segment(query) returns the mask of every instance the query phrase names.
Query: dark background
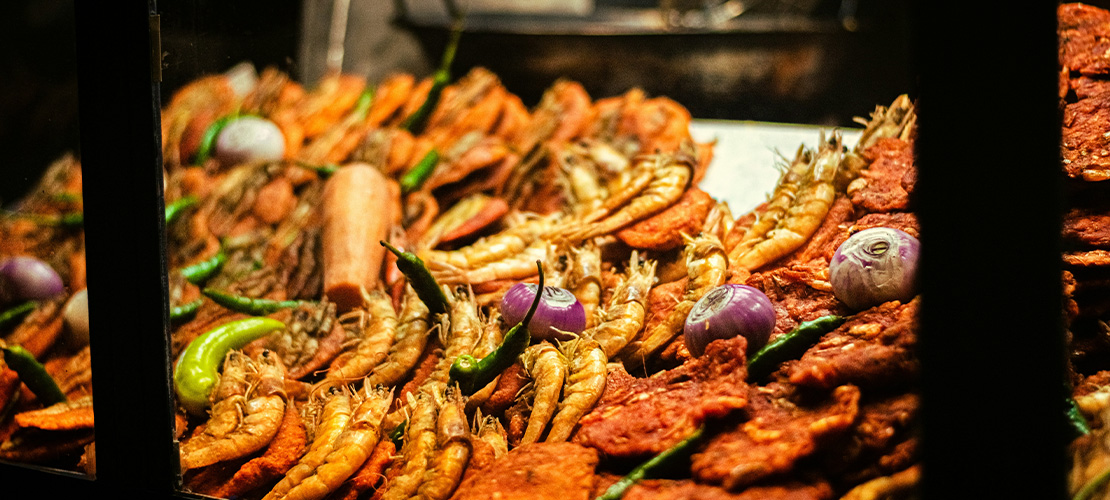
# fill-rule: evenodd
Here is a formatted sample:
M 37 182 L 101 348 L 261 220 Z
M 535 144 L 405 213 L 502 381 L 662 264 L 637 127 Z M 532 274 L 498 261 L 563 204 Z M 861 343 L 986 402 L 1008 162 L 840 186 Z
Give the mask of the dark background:
M 866 115 L 875 105 L 889 103 L 898 93 L 914 92 L 916 83 L 911 77 L 906 2 L 814 0 L 804 16 L 817 24 L 784 22 L 771 31 L 704 34 L 678 33 L 598 37 L 570 33 L 538 36 L 476 26 L 464 37 L 454 69 L 456 76 L 479 64 L 496 72 L 530 107 L 558 76 L 580 81 L 594 99 L 614 95 L 638 85 L 652 95 L 668 95 L 684 105 L 698 118 L 738 119 L 851 127 L 853 116 Z M 10 0 L 0 18 L 0 152 L 0 206 L 7 206 L 25 194 L 48 164 L 66 151 L 79 152 L 73 0 Z M 314 28 L 327 20 L 326 3 L 198 0 L 160 2 L 163 100 L 201 74 L 221 72 L 242 61 L 252 61 L 258 69 L 273 65 L 299 79 L 318 77 L 320 62 L 319 43 L 299 38 L 306 19 Z M 398 22 L 390 4 L 382 0 L 352 0 L 347 40 L 350 46 L 344 68 L 379 80 L 383 65 L 417 73 L 435 65 L 446 34 L 442 26 L 427 22 Z M 842 28 L 839 16 L 844 4 L 855 4 L 859 27 L 853 31 Z M 781 0 L 756 3 L 765 10 L 753 14 L 799 14 L 781 6 L 792 2 Z M 637 7 L 653 4 L 646 0 L 597 0 L 598 6 Z M 787 81 L 780 75 L 804 71 L 791 65 L 813 65 L 818 73 Z M 742 75 L 722 80 L 733 66 Z

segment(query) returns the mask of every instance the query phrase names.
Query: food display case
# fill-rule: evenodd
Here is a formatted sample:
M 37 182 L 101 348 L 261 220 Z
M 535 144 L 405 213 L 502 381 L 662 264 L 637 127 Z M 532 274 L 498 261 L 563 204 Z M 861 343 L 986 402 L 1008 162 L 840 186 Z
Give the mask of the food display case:
M 914 75 L 901 81 L 919 105 L 914 160 L 920 169 L 911 203 L 919 218 L 923 245 L 917 276 L 922 297 L 916 349 L 920 364 L 920 459 L 924 471 L 909 497 L 1064 498 L 1068 434 L 1063 412 L 1065 351 L 1060 272 L 1060 212 L 1065 193 L 1058 169 L 1060 136 L 1055 5 L 1039 5 L 1018 11 L 1007 26 L 983 22 L 993 11 L 979 6 L 961 6 L 960 16 L 931 3 L 898 3 L 907 13 L 909 51 L 890 70 Z M 171 324 L 173 257 L 167 249 L 167 202 L 162 113 L 174 92 L 205 73 L 220 72 L 247 58 L 233 34 L 236 21 L 196 21 L 220 9 L 205 1 L 171 8 L 153 2 L 100 5 L 75 2 L 76 68 L 79 83 L 80 149 L 87 279 L 99 292 L 90 300 L 92 385 L 96 388 L 95 475 L 6 462 L 0 463 L 0 478 L 20 493 L 55 497 L 82 495 L 147 498 L 201 498 L 182 488 L 178 406 Z M 713 112 L 695 113 L 691 131 L 695 141 L 718 141 L 714 158 L 700 185 L 708 193 L 728 198 L 736 217 L 756 208 L 781 175 L 773 167 L 777 150 L 825 142 L 819 124 L 845 125 L 838 105 L 823 106 L 819 113 L 772 112 L 805 103 L 768 102 L 755 122 L 738 111 L 719 122 Z M 281 36 L 272 24 L 256 22 L 242 34 L 255 37 L 261 59 L 308 80 L 320 50 L 306 39 Z M 425 53 L 438 54 L 449 31 L 415 10 L 396 15 L 396 27 Z M 290 24 L 294 31 L 335 14 L 356 2 L 306 2 L 275 15 L 303 16 Z M 191 38 L 169 29 L 201 24 L 224 31 Z M 429 57 L 405 70 L 430 74 L 438 61 Z M 496 45 L 495 21 L 473 37 Z M 810 124 L 766 123 L 775 116 L 812 118 Z M 844 88 L 829 84 L 829 93 L 814 92 L 818 101 L 834 100 Z M 844 129 L 845 146 L 855 145 L 863 131 Z M 620 463 L 608 472 L 610 482 L 635 464 Z M 466 67 L 482 65 L 479 54 L 467 53 Z M 164 54 L 167 46 L 186 47 L 182 56 Z M 875 97 L 871 105 L 887 105 L 892 96 Z M 682 49 L 670 47 L 669 58 L 682 59 Z M 314 62 L 279 55 L 296 51 Z M 667 47 L 681 38 L 652 41 Z M 530 43 L 552 42 L 534 33 Z M 559 57 L 546 51 L 543 57 L 554 64 Z M 537 90 L 527 108 L 543 99 Z

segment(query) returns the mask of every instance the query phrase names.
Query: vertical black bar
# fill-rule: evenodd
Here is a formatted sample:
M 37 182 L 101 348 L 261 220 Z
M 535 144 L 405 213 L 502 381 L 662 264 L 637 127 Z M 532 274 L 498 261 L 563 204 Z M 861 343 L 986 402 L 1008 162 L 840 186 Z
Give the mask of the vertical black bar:
M 918 155 L 922 234 L 923 317 L 920 345 L 923 366 L 924 498 L 1065 498 L 1065 430 L 1062 411 L 1064 356 L 1061 304 L 1060 219 L 1062 184 L 1059 155 L 1060 121 L 1057 112 L 1055 2 L 1010 3 L 916 1 L 915 53 L 921 77 Z
M 95 325 L 91 345 L 96 421 L 97 489 L 115 496 L 168 496 L 174 484 L 176 457 L 172 439 L 173 419 L 170 385 L 165 286 L 165 252 L 158 88 L 151 78 L 149 16 L 156 11 L 152 0 L 136 2 L 75 2 L 86 234 L 91 322 Z

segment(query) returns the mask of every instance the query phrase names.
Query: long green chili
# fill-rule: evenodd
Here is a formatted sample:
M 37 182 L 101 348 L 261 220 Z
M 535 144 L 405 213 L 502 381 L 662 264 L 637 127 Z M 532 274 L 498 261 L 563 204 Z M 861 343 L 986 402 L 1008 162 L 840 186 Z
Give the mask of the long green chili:
M 1071 397 L 1066 397 L 1065 400 L 1067 421 L 1075 437 L 1088 434 L 1091 432 L 1088 422 L 1079 409 L 1076 401 Z
M 234 120 L 247 115 L 241 115 L 237 113 L 233 113 L 222 117 L 213 122 L 205 131 L 201 138 L 196 155 L 194 165 L 202 165 L 207 162 L 215 147 L 216 140 L 222 130 Z
M 192 196 L 185 196 L 165 206 L 165 223 L 169 224 L 187 209 L 195 205 L 198 201 L 196 197 Z
M 20 380 L 43 402 L 44 406 L 48 406 L 66 401 L 66 397 L 55 381 L 44 368 L 42 364 L 37 361 L 32 353 L 20 346 L 5 346 L 0 343 L 0 350 L 3 350 L 3 358 L 8 367 L 15 371 L 18 375 Z
M 408 420 L 406 419 L 399 424 L 389 435 L 390 440 L 394 443 L 397 449 L 400 449 L 403 443 L 404 434 L 408 424 Z
M 283 309 L 296 307 L 302 302 L 297 300 L 286 300 L 282 301 L 260 298 L 253 298 L 235 295 L 210 288 L 205 288 L 201 292 L 218 304 L 231 310 L 237 312 L 259 316 L 267 315 Z
M 171 323 L 176 324 L 191 320 L 196 314 L 200 307 L 203 303 L 203 299 L 199 298 L 188 303 L 171 308 L 170 313 L 170 319 Z
M 314 165 L 299 160 L 295 162 L 300 167 L 313 170 L 320 176 L 325 178 L 335 173 L 340 167 L 334 164 Z
M 400 178 L 399 183 L 401 188 L 402 194 L 408 194 L 418 189 L 431 176 L 439 162 L 439 153 L 433 148 L 414 166 L 409 170 Z
M 68 228 L 79 228 L 83 226 L 83 212 L 70 212 L 59 215 L 50 215 L 23 213 L 4 211 L 5 215 L 16 218 L 26 219 L 43 226 L 52 226 Z
M 793 330 L 781 336 L 758 351 L 748 361 L 748 380 L 759 380 L 773 372 L 782 362 L 799 357 L 810 347 L 814 345 L 824 334 L 838 327 L 844 322 L 845 318 L 834 315 L 828 315 L 800 324 Z
M 619 500 L 629 488 L 652 473 L 663 463 L 675 456 L 684 453 L 694 446 L 704 433 L 704 427 L 699 427 L 695 432 L 682 441 L 652 458 L 634 469 L 628 474 L 612 485 L 601 495 L 595 500 Z
M 420 258 L 413 253 L 402 251 L 382 239 L 379 243 L 386 248 L 397 257 L 397 267 L 407 278 L 421 300 L 429 309 L 432 314 L 444 314 L 448 312 L 448 301 L 442 289 Z
M 194 415 L 203 415 L 209 403 L 208 396 L 218 380 L 218 370 L 229 350 L 242 348 L 251 342 L 285 327 L 284 323 L 270 318 L 262 317 L 251 317 L 223 324 L 198 336 L 189 343 L 176 362 L 174 373 L 174 386 L 178 401 L 189 412 Z
M 1086 483 L 1076 494 L 1073 498 L 1073 500 L 1088 500 L 1093 497 L 1096 492 L 1110 480 L 1110 468 L 1108 468 Z
M 470 395 L 487 385 L 506 369 L 512 365 L 529 344 L 531 339 L 528 326 L 538 306 L 544 287 L 544 276 L 541 264 L 537 260 L 537 266 L 539 270 L 539 282 L 536 295 L 526 315 L 521 322 L 511 328 L 505 335 L 502 342 L 493 352 L 479 360 L 468 354 L 459 355 L 451 366 L 449 372 L 451 383 L 458 382 L 460 389 L 464 395 Z
M 183 277 L 192 284 L 198 285 L 202 284 L 218 273 L 226 261 L 227 256 L 222 247 L 215 256 L 200 262 L 185 267 L 180 270 Z
M 0 328 L 6 328 L 11 324 L 21 319 L 36 308 L 36 301 L 27 301 L 0 312 Z
M 456 18 L 453 26 L 438 69 L 433 76 L 433 84 L 426 99 L 419 108 L 402 122 L 401 127 L 415 135 L 422 132 L 437 104 L 444 88 L 451 80 L 450 67 L 456 54 L 462 30 L 462 16 Z

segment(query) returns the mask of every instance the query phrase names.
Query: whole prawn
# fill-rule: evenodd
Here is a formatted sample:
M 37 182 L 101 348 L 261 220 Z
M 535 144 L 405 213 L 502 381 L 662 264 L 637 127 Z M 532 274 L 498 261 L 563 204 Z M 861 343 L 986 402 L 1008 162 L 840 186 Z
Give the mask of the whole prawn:
M 467 283 L 474 284 L 503 279 L 513 279 L 518 280 L 530 277 L 536 274 L 535 260 L 544 260 L 549 256 L 549 243 L 544 240 L 536 240 L 523 250 L 505 259 L 494 261 L 477 268 L 465 269 L 454 268 L 433 270 L 432 274 L 442 284 L 460 284 Z
M 241 420 L 235 428 L 212 440 L 205 443 L 199 448 L 188 447 L 182 450 L 181 465 L 183 470 L 191 469 L 248 455 L 265 447 L 273 438 L 277 432 L 285 412 L 286 396 L 284 391 L 285 369 L 278 356 L 270 351 L 262 351 L 253 364 L 256 374 L 248 398 L 244 400 L 240 410 L 242 414 Z
M 417 491 L 428 468 L 437 443 L 436 421 L 438 412 L 431 393 L 421 393 L 411 398 L 408 407 L 412 410 L 404 434 L 404 440 L 399 457 L 391 466 L 397 469 L 374 497 L 381 500 L 398 500 L 411 498 Z
M 364 294 L 363 301 L 369 320 L 361 333 L 362 338 L 353 352 L 340 355 L 328 370 L 326 379 L 334 383 L 346 383 L 363 378 L 387 358 L 397 333 L 398 319 L 392 305 L 392 299 L 381 290 L 375 290 Z
M 813 161 L 813 153 L 803 146 L 799 147 L 794 159 L 789 166 L 785 168 L 772 194 L 767 203 L 766 208 L 755 220 L 732 249 L 730 255 L 730 261 L 734 262 L 743 254 L 749 251 L 756 245 L 766 239 L 769 232 L 778 225 L 796 198 L 800 186 L 807 174 Z
M 646 301 L 649 293 L 656 280 L 655 276 L 657 260 L 642 261 L 634 250 L 625 275 L 617 286 L 600 316 L 599 323 L 584 332 L 582 336 L 596 340 L 608 358 L 612 358 L 634 339 L 643 327 L 646 314 Z
M 364 384 L 392 386 L 402 380 L 415 366 L 427 343 L 429 334 L 428 317 L 429 312 L 428 308 L 419 297 L 411 285 L 406 285 L 399 317 L 396 337 L 384 361 L 374 367 L 365 380 Z
M 710 234 L 703 233 L 697 237 L 693 238 L 686 237 L 686 263 L 688 280 L 683 298 L 667 316 L 646 333 L 643 339 L 629 344 L 624 351 L 622 358 L 626 366 L 643 365 L 677 335 L 682 329 L 687 316 L 697 301 L 711 289 L 725 283 L 728 275 L 728 259 L 720 240 Z
M 822 135 L 821 140 L 823 144 L 808 172 L 806 178 L 793 202 L 787 210 L 783 218 L 767 233 L 765 238 L 750 246 L 743 243 L 733 250 L 737 258 L 729 260 L 733 265 L 748 270 L 753 270 L 782 257 L 795 250 L 805 243 L 821 224 L 835 200 L 836 190 L 834 183 L 843 154 L 841 135 L 834 132 L 827 142 Z
M 383 435 L 381 423 L 392 400 L 392 391 L 380 386 L 375 387 L 366 386 L 355 397 L 357 404 L 346 427 L 338 438 L 332 451 L 328 453 L 312 473 L 291 488 L 281 498 L 289 500 L 318 500 L 335 490 L 360 467 L 369 458 Z
M 351 419 L 353 398 L 350 390 L 345 387 L 326 387 L 321 395 L 314 396 L 306 413 L 313 417 L 313 439 L 308 451 L 301 458 L 267 494 L 262 500 L 273 500 L 284 498 L 293 488 L 315 472 L 316 468 L 321 464 L 335 448 L 340 437 Z
M 596 341 L 582 336 L 562 346 L 564 355 L 568 361 L 568 372 L 563 390 L 563 395 L 551 424 L 551 428 L 545 440 L 549 442 L 561 442 L 567 440 L 581 417 L 591 410 L 600 397 L 605 388 L 607 376 L 606 366 L 608 359 L 601 347 Z
M 461 269 L 474 269 L 512 256 L 523 251 L 541 235 L 552 228 L 554 217 L 518 216 L 523 220 L 503 231 L 483 238 L 468 246 L 449 251 L 425 249 L 418 252 L 419 257 L 425 261 L 430 269 L 456 268 Z
M 553 415 L 561 393 L 567 372 L 567 364 L 566 360 L 557 348 L 548 342 L 544 341 L 528 348 L 521 356 L 523 366 L 532 379 L 532 391 L 534 395 L 531 410 L 524 436 L 521 440 L 521 444 L 538 442 L 542 434 Z
M 471 454 L 470 429 L 464 410 L 463 398 L 455 389 L 449 388 L 446 392 L 437 417 L 436 428 L 437 449 L 430 468 L 425 472 L 423 480 L 417 491 L 416 498 L 435 500 L 445 500 L 452 494 L 462 478 Z
M 588 241 L 580 247 L 571 249 L 571 264 L 567 274 L 567 283 L 571 291 L 583 306 L 586 316 L 586 329 L 594 326 L 597 322 L 597 313 L 600 300 L 601 288 L 601 253 L 599 247 L 592 241 Z
M 591 224 L 583 224 L 562 235 L 568 240 L 579 241 L 610 233 L 662 210 L 676 202 L 686 190 L 693 175 L 693 170 L 696 160 L 686 147 L 673 154 L 659 155 L 654 157 L 650 183 L 638 195 L 614 213 Z

